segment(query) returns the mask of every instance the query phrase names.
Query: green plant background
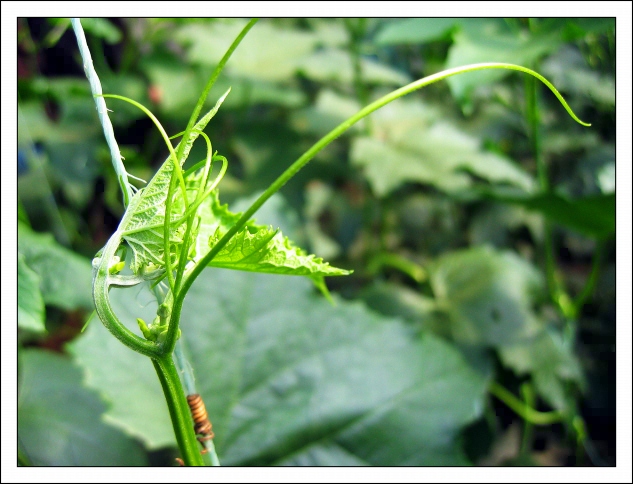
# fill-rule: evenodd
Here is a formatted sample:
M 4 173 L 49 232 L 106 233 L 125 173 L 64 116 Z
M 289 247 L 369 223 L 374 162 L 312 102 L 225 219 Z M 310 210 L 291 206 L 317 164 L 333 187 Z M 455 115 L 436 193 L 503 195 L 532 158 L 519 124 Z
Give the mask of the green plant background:
M 222 465 L 449 465 L 472 464 L 610 465 L 614 464 L 615 222 L 615 25 L 613 19 L 267 19 L 259 22 L 240 45 L 210 95 L 209 108 L 230 85 L 233 89 L 207 130 L 215 150 L 229 159 L 229 171 L 220 186 L 221 200 L 239 212 L 317 139 L 372 100 L 408 82 L 446 68 L 477 62 L 512 62 L 536 69 L 556 85 L 589 129 L 575 124 L 546 89 L 538 89 L 539 155 L 546 162 L 551 191 L 541 190 L 526 113 L 526 80 L 515 72 L 491 71 L 456 76 L 385 106 L 326 149 L 257 214 L 258 222 L 278 227 L 302 247 L 355 274 L 327 281 L 337 303 L 331 306 L 305 279 L 208 269 L 188 294 L 182 320 L 183 343 L 214 426 L 216 446 Z M 23 465 L 173 465 L 177 452 L 166 405 L 150 362 L 119 344 L 96 319 L 79 333 L 92 311 L 90 259 L 115 229 L 124 208 L 72 32 L 64 29 L 64 19 L 20 19 L 18 29 L 18 189 L 19 199 L 18 266 L 19 387 L 18 444 Z M 105 92 L 129 96 L 149 106 L 171 134 L 182 130 L 207 77 L 246 21 L 189 19 L 84 19 L 83 24 Z M 167 155 L 159 135 L 141 112 L 123 103 L 107 102 L 128 172 L 148 180 Z M 526 401 L 539 410 L 564 412 L 559 424 L 534 428 L 488 392 L 495 382 Z M 156 309 L 147 290 L 112 290 L 113 305 L 122 321 L 151 320 Z M 576 313 L 570 313 L 549 285 L 543 251 L 550 242 L 563 292 L 572 299 L 581 294 L 597 257 L 596 286 Z M 195 146 L 189 160 L 203 159 L 203 143 Z

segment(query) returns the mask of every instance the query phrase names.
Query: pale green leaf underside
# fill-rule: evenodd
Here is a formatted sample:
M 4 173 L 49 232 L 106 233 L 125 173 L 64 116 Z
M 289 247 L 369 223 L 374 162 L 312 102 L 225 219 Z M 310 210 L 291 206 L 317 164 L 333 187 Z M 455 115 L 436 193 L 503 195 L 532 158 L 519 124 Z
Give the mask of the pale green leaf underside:
M 164 224 L 166 216 L 166 204 L 169 187 L 174 167 L 173 162 L 169 157 L 163 164 L 146 187 L 134 195 L 119 228 L 122 236 L 130 246 L 133 252 L 131 268 L 136 275 L 145 267 L 151 264 L 161 266 L 165 264 L 164 251 Z M 228 90 L 210 111 L 199 120 L 190 134 L 179 161 L 180 167 L 185 162 L 194 142 L 215 114 L 228 94 Z M 172 222 L 181 219 L 185 211 L 185 206 L 181 188 L 177 186 L 172 203 L 170 218 Z M 185 230 L 185 224 L 172 223 L 169 230 L 170 242 L 177 246 L 182 243 Z M 187 196 L 191 202 L 195 196 L 196 192 L 192 190 L 199 180 L 199 173 L 195 173 L 186 180 Z
M 139 272 L 143 266 L 164 264 L 164 230 L 163 226 L 166 214 L 165 207 L 171 177 L 173 170 L 173 164 L 168 160 L 156 174 L 147 186 L 133 197 L 127 212 L 121 223 L 122 236 L 128 243 L 133 251 L 131 268 L 135 274 Z M 175 244 L 181 244 L 185 228 L 184 224 L 171 224 L 170 229 L 170 241 Z M 171 220 L 174 221 L 181 217 L 184 212 L 184 205 L 182 196 L 176 196 L 172 204 Z

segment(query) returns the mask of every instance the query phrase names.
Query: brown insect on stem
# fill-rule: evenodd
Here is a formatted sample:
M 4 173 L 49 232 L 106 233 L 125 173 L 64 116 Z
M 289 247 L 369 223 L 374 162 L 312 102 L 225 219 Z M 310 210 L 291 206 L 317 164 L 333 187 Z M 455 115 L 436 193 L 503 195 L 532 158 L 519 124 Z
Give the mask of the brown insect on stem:
M 186 397 L 189 406 L 194 424 L 194 431 L 197 435 L 197 439 L 203 446 L 205 441 L 212 439 L 214 436 L 212 429 L 212 425 L 209 419 L 204 403 L 200 394 L 191 394 Z

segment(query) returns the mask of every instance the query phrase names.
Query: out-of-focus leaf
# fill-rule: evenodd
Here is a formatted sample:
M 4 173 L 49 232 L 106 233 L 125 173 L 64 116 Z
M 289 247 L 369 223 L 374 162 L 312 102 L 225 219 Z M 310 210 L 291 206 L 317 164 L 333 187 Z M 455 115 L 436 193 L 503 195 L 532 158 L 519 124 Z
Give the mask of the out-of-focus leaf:
M 532 195 L 518 195 L 506 194 L 502 191 L 483 190 L 479 193 L 482 198 L 487 198 L 506 203 L 520 205 L 530 210 L 538 211 L 551 221 L 577 231 L 585 235 L 602 239 L 610 237 L 615 231 L 615 218 L 616 212 L 615 193 L 573 199 L 551 192 Z
M 18 140 L 23 143 L 38 141 L 48 143 L 77 143 L 101 133 L 93 101 L 80 100 L 66 100 L 59 122 L 52 122 L 48 117 L 42 104 L 34 102 L 24 102 L 19 105 L 18 130 Z
M 18 327 L 25 330 L 41 333 L 46 332 L 44 323 L 45 317 L 45 311 L 44 302 L 39 287 L 40 280 L 38 276 L 25 262 L 23 254 L 18 253 Z
M 563 409 L 567 407 L 567 401 L 565 387 L 565 381 L 572 381 L 582 386 L 584 382 L 580 364 L 569 345 L 565 345 L 560 334 L 550 330 L 544 332 L 536 339 L 517 345 L 502 347 L 499 354 L 505 366 L 513 369 L 519 375 L 531 374 L 538 392 L 549 404 L 558 409 Z
M 95 108 L 95 103 L 87 79 L 76 77 L 57 77 L 53 78 L 37 77 L 29 82 L 28 87 L 33 93 L 43 98 L 50 97 L 54 99 L 59 110 L 59 119 L 49 125 L 50 130 L 46 133 L 37 131 L 33 134 L 36 139 L 47 139 L 51 141 L 59 140 L 69 142 L 79 139 L 102 134 L 101 128 Z M 147 97 L 143 81 L 138 77 L 127 75 L 109 75 L 105 72 L 100 78 L 104 93 L 119 94 L 132 98 L 147 105 Z M 109 116 L 114 124 L 121 123 L 129 123 L 146 115 L 138 108 L 117 100 L 109 99 L 105 101 L 110 111 Z M 41 116 L 48 122 L 46 114 L 43 110 L 36 115 Z M 28 117 L 28 126 L 29 130 L 33 120 L 32 115 Z
M 307 77 L 315 81 L 326 82 L 336 81 L 345 84 L 352 83 L 354 78 L 352 57 L 348 52 L 337 49 L 323 49 L 303 58 L 298 63 L 297 68 Z M 412 81 L 408 75 L 393 68 L 370 59 L 361 58 L 361 75 L 364 82 L 371 84 L 404 85 Z
M 561 127 L 561 129 L 554 129 L 548 130 L 547 136 L 543 137 L 542 150 L 549 156 L 564 156 L 568 153 L 578 150 L 593 150 L 600 146 L 601 142 L 600 137 L 597 132 L 589 131 L 584 131 L 581 136 L 571 136 L 568 128 Z
M 139 65 L 149 78 L 153 89 L 160 93 L 159 105 L 163 112 L 172 116 L 191 109 L 190 106 L 194 106 L 204 85 L 198 78 L 194 70 L 188 65 L 171 53 L 159 50 L 143 58 Z
M 454 26 L 458 23 L 460 19 L 452 18 L 411 18 L 403 20 L 392 20 L 383 27 L 376 37 L 375 42 L 379 45 L 418 44 L 440 39 L 446 36 Z
M 66 357 L 45 351 L 29 349 L 21 351 L 20 358 L 21 381 L 18 399 L 18 436 L 21 447 L 31 464 L 37 466 L 140 466 L 147 465 L 145 454 L 138 444 L 101 419 L 106 406 L 93 391 L 83 387 L 81 371 Z
M 370 464 L 354 455 L 342 446 L 328 442 L 326 443 L 319 443 L 303 449 L 297 454 L 291 454 L 287 457 L 280 460 L 276 464 L 280 466 L 305 466 L 309 467 L 318 466 L 336 467 L 349 466 L 368 466 Z
M 542 219 L 538 214 L 519 206 L 504 204 L 487 204 L 482 209 L 476 212 L 470 220 L 469 240 L 472 245 L 479 245 L 488 244 L 499 248 L 508 246 L 511 242 L 511 234 L 523 226 L 527 227 L 530 231 L 534 240 L 543 241 L 543 226 Z
M 413 18 L 402 20 L 392 20 L 377 34 L 376 43 L 384 45 L 401 44 L 416 44 L 445 39 L 449 33 L 463 31 L 472 36 L 491 36 L 510 35 L 512 31 L 506 20 L 499 18 Z
M 297 213 L 289 204 L 282 195 L 278 192 L 271 197 L 257 212 L 257 220 L 268 226 L 279 227 L 281 231 L 300 246 L 304 246 L 305 244 L 301 221 Z M 231 204 L 229 213 L 240 214 L 248 209 L 259 197 L 262 193 L 254 193 L 252 196 L 238 199 L 235 203 Z
M 412 322 L 421 323 L 425 323 L 431 319 L 436 308 L 435 301 L 419 292 L 402 285 L 392 283 L 380 282 L 376 282 L 363 290 L 359 297 L 364 300 L 368 307 L 386 316 L 403 318 Z
M 158 103 L 164 114 L 174 117 L 183 118 L 185 124 L 191 108 L 195 104 L 211 73 L 211 69 L 208 65 L 200 66 L 189 66 L 169 53 L 155 53 L 142 60 L 143 68 L 151 79 L 152 87 L 159 94 Z M 247 107 L 251 108 L 255 104 L 264 104 L 281 106 L 289 108 L 296 108 L 305 104 L 307 95 L 296 86 L 284 85 L 275 82 L 251 77 L 238 73 L 232 74 L 227 69 L 217 80 L 206 104 L 209 108 L 214 94 L 225 92 L 230 87 L 232 92 L 223 105 L 227 109 L 233 109 Z
M 573 41 L 584 37 L 588 34 L 599 34 L 615 29 L 615 18 L 607 18 L 609 17 L 597 18 L 556 18 L 536 19 L 533 23 L 535 34 L 548 33 L 546 32 L 558 31 L 562 33 L 562 38 L 567 42 Z
M 231 75 L 238 75 L 260 80 L 279 81 L 289 80 L 294 74 L 298 62 L 315 48 L 320 39 L 311 32 L 279 28 L 270 24 L 262 23 L 254 26 L 233 54 L 225 71 Z M 247 22 L 241 19 L 229 19 L 208 24 L 191 24 L 181 27 L 175 35 L 175 39 L 188 47 L 187 57 L 190 62 L 206 65 L 216 65 Z
M 18 212 L 17 214 L 18 222 L 30 228 L 30 222 L 28 218 L 28 215 L 21 200 L 18 198 L 17 204 Z
M 448 197 L 438 197 L 431 194 L 427 195 L 417 192 L 401 198 L 397 211 L 398 217 L 397 227 L 400 232 L 404 244 L 415 249 L 418 253 L 436 256 L 449 250 L 463 246 L 463 230 L 461 222 L 460 206 Z
M 42 41 L 42 45 L 48 48 L 54 47 L 57 43 L 61 37 L 71 25 L 71 21 L 70 18 L 48 18 L 48 23 L 54 26 L 53 29 L 48 32 L 46 36 Z
M 349 42 L 349 34 L 343 23 L 336 19 L 328 18 L 310 18 L 305 20 L 312 26 L 312 31 L 317 37 L 320 43 L 326 46 L 342 46 Z
M 600 143 L 599 145 L 586 149 L 583 155 L 577 159 L 572 171 L 569 176 L 557 184 L 557 190 L 561 193 L 570 194 L 569 198 L 580 198 L 604 194 L 611 194 L 615 193 L 615 166 L 616 154 L 615 145 L 611 143 Z
M 306 104 L 307 96 L 298 87 L 285 85 L 269 81 L 256 80 L 251 78 L 226 75 L 220 78 L 214 87 L 214 91 L 222 92 L 231 87 L 231 94 L 227 99 L 224 105 L 227 109 L 231 109 L 243 107 L 251 108 L 255 105 L 259 104 L 279 106 L 290 108 L 298 108 Z
M 91 294 L 92 280 L 92 268 L 88 260 L 57 244 L 50 234 L 38 234 L 22 224 L 18 224 L 18 251 L 23 254 L 26 264 L 38 274 L 40 279 L 40 289 L 46 304 L 50 304 L 65 309 L 74 309 L 81 307 L 90 310 L 94 307 Z
M 91 33 L 91 34 L 104 39 L 107 43 L 112 44 L 118 43 L 121 39 L 122 35 L 119 29 L 107 19 L 92 17 L 81 17 L 81 23 L 84 30 Z
M 62 184 L 69 180 L 71 187 L 73 183 L 80 183 L 85 185 L 79 189 L 85 194 L 79 200 L 87 201 L 92 194 L 93 188 L 89 185 L 95 179 L 99 172 L 99 167 L 95 157 L 95 140 L 90 138 L 77 142 L 66 143 L 60 142 L 47 142 L 45 145 L 50 162 L 50 166 L 55 173 L 57 180 Z
M 602 75 L 589 67 L 578 48 L 566 46 L 542 63 L 542 73 L 561 91 L 572 93 L 578 95 L 585 96 L 590 99 L 592 103 L 597 103 L 609 107 L 615 106 L 615 79 L 609 75 Z
M 54 78 L 38 77 L 29 80 L 28 88 L 35 94 L 40 96 L 51 95 L 58 101 L 62 103 L 66 100 L 72 97 L 87 97 L 89 101 L 93 103 L 91 94 L 90 85 L 86 79 L 75 77 L 60 77 Z
M 338 256 L 341 251 L 340 245 L 331 237 L 322 230 L 318 219 L 325 213 L 332 200 L 338 201 L 337 193 L 329 186 L 315 181 L 310 183 L 306 188 L 306 200 L 304 212 L 305 219 L 305 232 L 311 248 L 313 252 L 319 254 L 325 259 L 331 259 Z
M 291 114 L 291 123 L 297 131 L 309 133 L 318 136 L 323 136 L 344 121 L 359 111 L 361 107 L 357 100 L 339 94 L 329 89 L 325 89 L 320 91 L 314 104 L 301 110 L 295 111 Z M 350 128 L 347 133 L 356 131 L 358 124 Z
M 119 73 L 109 76 L 104 73 L 100 78 L 102 85 L 103 92 L 107 94 L 118 94 L 132 99 L 146 106 L 149 105 L 147 85 L 147 81 L 139 76 L 128 75 Z M 105 99 L 107 105 L 110 110 L 109 115 L 113 125 L 126 125 L 135 121 L 146 117 L 146 114 L 135 106 L 123 101 L 115 99 Z
M 429 268 L 431 285 L 437 301 L 437 307 L 449 317 L 452 337 L 457 341 L 467 344 L 501 347 L 528 340 L 540 331 L 540 324 L 532 309 L 534 298 L 543 288 L 542 276 L 536 268 L 512 252 L 499 252 L 484 246 L 477 247 L 443 255 Z
M 232 149 L 236 152 L 243 167 L 245 177 L 249 191 L 264 190 L 295 160 L 307 149 L 296 132 L 291 129 L 285 124 L 273 119 L 269 120 L 265 119 L 260 122 L 250 122 L 240 126 L 239 133 L 230 141 Z M 296 180 L 300 180 L 311 167 L 308 165 L 307 170 L 301 170 L 295 179 L 290 181 L 291 186 Z
M 497 154 L 483 151 L 479 146 L 477 140 L 445 122 L 437 122 L 428 129 L 418 126 L 412 127 L 401 135 L 393 136 L 387 141 L 366 137 L 355 138 L 352 143 L 351 157 L 353 164 L 365 168 L 365 174 L 376 194 L 381 197 L 387 195 L 405 182 L 414 182 L 430 184 L 449 193 L 464 190 L 473 184 L 471 177 L 467 175 L 466 171 L 492 182 L 510 183 L 528 190 L 532 188 L 533 182 L 529 175 L 511 162 Z
M 603 193 L 614 193 L 616 184 L 615 181 L 615 162 L 612 162 L 605 165 L 599 169 L 598 174 L 598 184 Z
M 21 146 L 30 147 L 25 150 L 29 171 L 19 178 L 19 190 L 24 201 L 50 196 L 51 188 L 61 186 L 68 198 L 79 207 L 83 207 L 92 194 L 93 188 L 91 183 L 99 172 L 99 167 L 95 159 L 96 147 L 101 141 L 96 141 L 97 137 L 102 135 L 99 130 L 99 125 L 94 106 L 94 102 L 88 94 L 86 99 L 70 94 L 60 105 L 60 118 L 58 122 L 50 122 L 42 105 L 29 102 L 20 105 L 18 124 L 18 136 Z M 56 86 L 63 92 L 73 92 L 75 87 L 72 82 L 62 83 L 66 86 Z M 42 147 L 42 150 L 29 148 L 34 145 Z
M 422 182 L 434 185 L 446 191 L 455 191 L 468 186 L 469 182 L 468 176 L 462 173 L 453 173 L 439 165 L 422 161 L 421 157 L 416 154 L 400 150 L 382 141 L 366 137 L 354 138 L 352 143 L 351 158 L 353 163 L 364 168 L 364 172 L 374 192 L 380 197 L 384 197 L 404 183 L 413 181 Z
M 166 402 L 155 371 L 149 359 L 132 351 L 123 345 L 106 330 L 96 314 L 93 315 L 83 335 L 72 343 L 69 348 L 79 363 L 86 371 L 86 383 L 111 404 L 106 411 L 107 420 L 130 435 L 139 438 L 150 450 L 175 444 L 175 439 Z M 111 304 L 115 313 L 123 323 L 140 336 L 136 318 L 151 321 L 156 315 L 157 305 L 153 296 L 147 286 L 137 286 L 129 289 L 114 289 L 110 291 Z
M 562 41 L 560 32 L 556 32 L 523 38 L 517 35 L 497 32 L 484 32 L 464 29 L 454 35 L 454 42 L 449 51 L 446 64 L 447 69 L 469 64 L 484 62 L 502 62 L 528 66 L 544 55 L 557 49 Z M 473 72 L 450 77 L 447 81 L 454 96 L 459 99 L 465 98 L 473 88 L 502 79 L 513 71 L 498 69 L 491 69 L 483 71 Z

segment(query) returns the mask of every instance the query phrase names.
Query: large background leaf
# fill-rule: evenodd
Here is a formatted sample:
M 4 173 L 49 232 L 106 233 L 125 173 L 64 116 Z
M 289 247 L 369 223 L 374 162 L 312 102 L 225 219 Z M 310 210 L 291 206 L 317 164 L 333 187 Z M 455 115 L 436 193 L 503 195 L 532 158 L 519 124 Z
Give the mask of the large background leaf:
M 540 193 L 532 195 L 518 195 L 513 196 L 511 192 L 485 190 L 479 192 L 478 196 L 511 204 L 519 205 L 542 214 L 551 221 L 575 230 L 584 235 L 603 239 L 612 236 L 615 232 L 616 216 L 615 206 L 616 201 L 614 193 L 590 196 L 576 199 L 554 193 Z
M 24 255 L 24 259 L 28 266 L 40 276 L 40 289 L 46 304 L 51 304 L 66 309 L 74 309 L 80 307 L 92 310 L 93 306 L 91 291 L 92 279 L 92 269 L 89 261 L 57 243 L 50 234 L 39 234 L 33 231 L 23 224 L 18 224 L 18 251 Z
M 21 378 L 18 402 L 19 413 L 18 426 L 20 447 L 31 464 L 37 466 L 138 466 L 147 465 L 146 457 L 140 445 L 101 419 L 106 406 L 93 391 L 83 387 L 81 371 L 66 357 L 46 351 L 30 349 L 21 352 Z
M 566 382 L 574 382 L 582 386 L 583 380 L 580 364 L 569 346 L 565 344 L 560 334 L 553 330 L 549 330 L 542 333 L 539 337 L 521 344 L 508 346 L 500 349 L 500 356 L 505 364 L 521 376 L 532 372 L 536 389 L 552 407 L 562 409 L 568 406 L 565 389 Z
M 247 274 L 223 270 L 207 270 L 188 294 L 182 321 L 183 341 L 196 375 L 196 383 L 212 418 L 220 458 L 227 465 L 243 464 L 308 463 L 324 465 L 359 463 L 386 465 L 458 464 L 467 462 L 456 440 L 461 428 L 480 414 L 488 373 L 485 359 L 475 366 L 462 353 L 429 335 L 415 335 L 400 322 L 376 316 L 357 303 L 351 304 L 339 301 L 335 308 L 311 291 L 309 281 L 292 277 Z M 90 376 L 90 383 L 114 403 L 107 416 L 115 422 L 152 445 L 167 445 L 170 426 L 163 403 L 156 377 L 151 375 L 149 362 L 121 346 L 98 324 L 91 324 L 90 333 L 76 343 L 73 351 Z M 114 307 L 139 307 L 132 290 L 113 292 L 113 301 L 120 295 L 127 301 Z
M 22 329 L 38 332 L 45 332 L 45 327 L 44 323 L 45 317 L 45 313 L 44 302 L 39 287 L 39 277 L 26 263 L 22 254 L 18 252 L 18 326 Z
M 86 384 L 98 391 L 111 404 L 107 411 L 108 420 L 131 435 L 139 438 L 151 449 L 173 444 L 174 437 L 164 396 L 150 360 L 126 348 L 105 329 L 97 315 L 93 314 L 83 335 L 70 349 L 86 372 Z M 136 318 L 140 317 L 146 321 L 152 321 L 156 314 L 157 304 L 147 287 L 137 286 L 128 290 L 116 289 L 109 291 L 113 309 L 121 321 L 140 336 Z
M 453 337 L 459 342 L 478 345 L 503 346 L 525 341 L 535 336 L 540 330 L 539 321 L 531 306 L 531 299 L 542 290 L 543 281 L 538 271 L 528 263 L 510 252 L 497 252 L 484 246 L 447 254 L 438 259 L 431 269 L 430 281 L 437 300 L 438 309 L 446 313 L 449 318 Z

